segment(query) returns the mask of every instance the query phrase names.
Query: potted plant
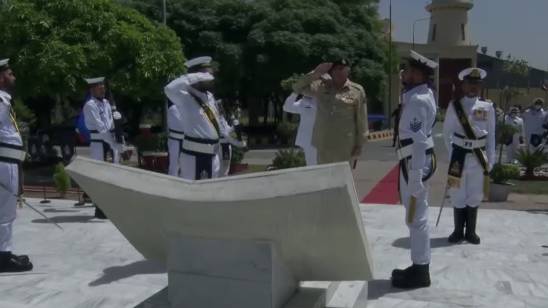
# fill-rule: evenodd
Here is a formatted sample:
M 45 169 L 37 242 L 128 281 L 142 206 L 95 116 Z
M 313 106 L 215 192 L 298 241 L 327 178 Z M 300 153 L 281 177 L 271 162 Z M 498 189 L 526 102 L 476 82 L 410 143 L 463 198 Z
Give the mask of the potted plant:
M 64 199 L 66 195 L 66 193 L 70 187 L 71 186 L 71 182 L 70 178 L 66 172 L 63 163 L 59 163 L 55 166 L 54 171 L 53 178 L 56 189 L 59 193 L 60 194 L 60 198 Z
M 499 152 L 498 163 L 502 165 L 502 155 L 504 146 L 510 142 L 511 142 L 512 138 L 513 138 L 514 134 L 518 132 L 518 129 L 510 125 L 503 122 L 499 122 L 498 124 L 497 122 L 496 133 L 496 140 L 498 145 L 500 145 Z
M 528 149 L 519 149 L 516 159 L 520 162 L 519 163 L 525 167 L 525 173 L 523 179 L 527 180 L 531 180 L 536 178 L 535 173 L 534 175 L 535 170 L 548 162 L 548 153 L 544 153 L 542 147 L 532 152 Z
M 276 154 L 271 166 L 267 169 L 271 170 L 275 170 L 293 168 L 302 167 L 307 165 L 305 160 L 304 153 L 300 150 L 292 148 L 287 150 L 279 150 Z
M 232 147 L 232 152 L 230 169 L 229 174 L 235 174 L 240 173 L 245 171 L 249 168 L 249 164 L 243 164 L 241 163 L 244 157 L 245 153 L 245 149 L 236 147 Z
M 167 138 L 165 133 L 158 133 L 154 134 L 142 133 L 135 138 L 135 144 L 137 148 L 139 166 L 144 169 L 163 173 L 167 172 L 169 163 L 168 158 L 168 153 L 166 152 L 167 144 Z
M 507 164 L 502 164 L 498 163 L 493 166 L 491 173 L 491 177 L 493 181 L 490 186 L 489 193 L 489 202 L 502 202 L 507 201 L 510 192 L 513 184 L 508 182 L 508 180 L 513 179 L 519 178 L 520 172 L 519 167 L 515 165 Z

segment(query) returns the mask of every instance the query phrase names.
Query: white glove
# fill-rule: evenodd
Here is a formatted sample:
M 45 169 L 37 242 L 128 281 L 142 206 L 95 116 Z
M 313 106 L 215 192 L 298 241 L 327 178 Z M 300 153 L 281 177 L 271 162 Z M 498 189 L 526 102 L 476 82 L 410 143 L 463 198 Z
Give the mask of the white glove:
M 422 170 L 410 170 L 408 176 L 408 187 L 409 191 L 412 196 L 417 197 L 422 193 L 424 192 L 425 188 L 422 181 L 423 174 Z
M 113 114 L 113 119 L 116 120 L 120 120 L 122 117 L 121 113 L 117 111 L 114 111 Z

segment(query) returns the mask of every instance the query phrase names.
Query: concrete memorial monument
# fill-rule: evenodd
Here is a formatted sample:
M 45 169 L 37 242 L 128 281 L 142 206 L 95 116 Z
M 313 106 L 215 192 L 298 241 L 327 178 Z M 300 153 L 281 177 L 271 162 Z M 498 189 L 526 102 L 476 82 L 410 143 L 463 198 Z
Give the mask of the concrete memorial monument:
M 70 175 L 96 202 L 133 246 L 148 259 L 158 260 L 167 264 L 169 285 L 167 293 L 170 307 L 236 307 L 240 308 L 323 307 L 363 307 L 367 298 L 365 283 L 360 283 L 353 305 L 330 305 L 329 290 L 317 299 L 307 301 L 303 298 L 310 290 L 299 289 L 299 281 L 362 281 L 372 279 L 372 262 L 350 169 L 347 163 L 342 163 L 262 173 L 194 182 L 133 168 L 78 157 L 66 168 Z M 337 282 L 338 289 L 346 288 Z

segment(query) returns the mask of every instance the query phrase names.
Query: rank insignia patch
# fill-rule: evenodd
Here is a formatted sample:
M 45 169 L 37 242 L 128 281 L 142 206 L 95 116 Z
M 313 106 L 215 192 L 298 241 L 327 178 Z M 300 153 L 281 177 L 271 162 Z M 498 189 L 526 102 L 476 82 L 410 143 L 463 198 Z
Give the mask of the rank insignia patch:
M 423 123 L 416 118 L 414 118 L 412 122 L 410 124 L 410 130 L 416 133 L 422 129 Z

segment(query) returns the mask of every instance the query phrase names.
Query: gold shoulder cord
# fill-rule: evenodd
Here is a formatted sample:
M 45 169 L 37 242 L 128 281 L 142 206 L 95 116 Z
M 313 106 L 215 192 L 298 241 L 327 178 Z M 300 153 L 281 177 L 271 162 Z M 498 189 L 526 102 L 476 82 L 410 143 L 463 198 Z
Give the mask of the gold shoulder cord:
M 12 107 L 10 107 L 10 117 L 14 126 L 16 129 L 16 130 L 20 135 L 20 131 L 16 120 L 16 116 L 14 111 Z

